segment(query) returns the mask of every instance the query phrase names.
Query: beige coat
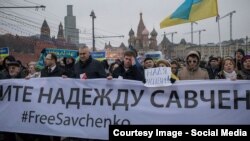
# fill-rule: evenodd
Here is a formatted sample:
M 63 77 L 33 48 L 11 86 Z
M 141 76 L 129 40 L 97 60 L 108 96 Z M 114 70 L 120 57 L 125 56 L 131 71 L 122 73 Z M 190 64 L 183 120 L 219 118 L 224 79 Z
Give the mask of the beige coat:
M 208 73 L 205 69 L 197 68 L 197 69 L 192 71 L 187 69 L 185 66 L 183 69 L 182 69 L 178 72 L 178 76 L 179 80 L 202 80 L 209 79 L 209 77 Z

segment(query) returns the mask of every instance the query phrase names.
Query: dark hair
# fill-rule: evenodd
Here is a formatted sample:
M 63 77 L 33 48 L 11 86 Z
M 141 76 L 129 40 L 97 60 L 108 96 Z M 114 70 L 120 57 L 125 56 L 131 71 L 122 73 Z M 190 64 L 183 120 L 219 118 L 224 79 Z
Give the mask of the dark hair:
M 245 55 L 245 53 L 243 49 L 239 49 L 235 52 L 235 56 L 237 52 L 240 52 L 244 57 Z
M 154 60 L 150 57 L 148 57 L 144 59 L 144 63 L 145 62 L 149 60 L 153 60 L 152 61 Z
M 209 58 L 209 63 L 213 60 L 219 61 L 217 57 L 211 56 Z
M 129 50 L 127 50 L 126 52 L 125 50 L 124 56 L 131 56 L 135 57 L 135 53 L 133 51 Z
M 51 59 L 55 60 L 56 63 L 57 61 L 57 57 L 55 53 L 49 53 L 46 55 L 51 54 Z
M 195 55 L 197 54 L 192 54 L 188 56 L 187 59 L 190 57 L 193 58 L 197 58 L 199 62 L 199 56 Z
M 176 64 L 177 67 L 180 68 L 180 65 L 177 60 L 173 60 L 173 62 L 172 60 L 170 64 Z

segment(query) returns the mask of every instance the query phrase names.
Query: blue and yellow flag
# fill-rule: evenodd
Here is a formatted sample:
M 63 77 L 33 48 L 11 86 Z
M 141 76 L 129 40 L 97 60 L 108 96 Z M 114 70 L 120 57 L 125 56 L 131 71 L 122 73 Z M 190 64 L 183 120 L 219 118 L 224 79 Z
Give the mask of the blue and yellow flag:
M 0 58 L 4 58 L 8 56 L 9 54 L 9 48 L 7 47 L 3 47 L 5 48 L 0 48 Z
M 218 14 L 218 11 L 217 0 L 185 0 L 185 2 L 179 6 L 175 12 L 171 15 L 165 18 L 160 24 L 160 28 L 162 28 L 176 25 L 185 23 L 192 22 L 208 18 L 219 15 Z

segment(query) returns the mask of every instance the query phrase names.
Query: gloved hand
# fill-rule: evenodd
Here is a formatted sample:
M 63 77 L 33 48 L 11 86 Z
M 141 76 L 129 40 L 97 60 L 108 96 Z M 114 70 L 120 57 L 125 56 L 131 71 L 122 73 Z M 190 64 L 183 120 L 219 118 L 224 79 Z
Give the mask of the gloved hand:
M 170 80 L 170 81 L 172 84 L 175 83 L 176 79 L 175 79 L 171 77 Z

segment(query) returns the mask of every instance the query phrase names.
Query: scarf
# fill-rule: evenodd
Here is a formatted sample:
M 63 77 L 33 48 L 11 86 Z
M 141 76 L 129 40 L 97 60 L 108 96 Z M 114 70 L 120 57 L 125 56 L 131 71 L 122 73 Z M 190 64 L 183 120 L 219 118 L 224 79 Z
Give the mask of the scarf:
M 230 73 L 223 71 L 225 75 L 225 78 L 228 79 L 236 79 L 237 77 L 237 75 L 235 71 L 234 71 Z

